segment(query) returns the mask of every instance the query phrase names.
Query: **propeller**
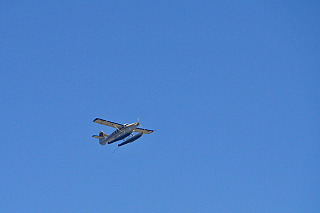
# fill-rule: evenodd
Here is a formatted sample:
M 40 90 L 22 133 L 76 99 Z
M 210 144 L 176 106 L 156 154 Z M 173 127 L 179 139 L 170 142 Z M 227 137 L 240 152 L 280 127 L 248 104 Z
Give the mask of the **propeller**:
M 139 121 L 139 117 L 138 119 L 138 126 L 142 128 L 143 128 Z

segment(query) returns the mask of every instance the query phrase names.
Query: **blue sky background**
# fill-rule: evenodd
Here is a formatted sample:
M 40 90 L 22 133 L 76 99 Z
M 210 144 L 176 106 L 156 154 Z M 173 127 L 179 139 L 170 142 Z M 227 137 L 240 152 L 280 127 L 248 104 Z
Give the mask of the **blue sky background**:
M 0 1 L 0 95 L 1 99 L 0 160 L 0 212 L 320 212 L 319 132 L 320 86 L 320 1 L 225 1 Z M 109 134 L 114 129 L 91 122 L 97 117 L 120 123 L 134 123 L 139 118 L 142 126 L 157 131 L 121 148 L 113 154 L 116 144 L 102 146 L 91 136 L 102 130 Z

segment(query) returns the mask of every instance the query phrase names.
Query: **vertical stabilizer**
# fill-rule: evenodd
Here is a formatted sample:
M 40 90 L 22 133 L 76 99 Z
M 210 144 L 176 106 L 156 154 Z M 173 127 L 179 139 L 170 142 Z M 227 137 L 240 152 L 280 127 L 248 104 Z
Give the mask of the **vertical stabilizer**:
M 105 145 L 106 143 L 106 139 L 108 138 L 108 134 L 107 136 L 103 131 L 100 131 L 99 135 L 93 135 L 92 137 L 99 139 L 99 142 L 101 145 Z

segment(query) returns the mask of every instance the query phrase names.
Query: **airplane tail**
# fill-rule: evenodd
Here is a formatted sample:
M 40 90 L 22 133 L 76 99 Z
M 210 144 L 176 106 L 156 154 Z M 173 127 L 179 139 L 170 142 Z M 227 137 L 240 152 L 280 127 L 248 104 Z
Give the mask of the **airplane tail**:
M 108 136 L 109 135 L 107 135 L 101 130 L 99 134 L 100 135 L 93 135 L 92 137 L 99 139 L 99 142 L 101 145 L 105 145 L 107 143 L 105 142 Z

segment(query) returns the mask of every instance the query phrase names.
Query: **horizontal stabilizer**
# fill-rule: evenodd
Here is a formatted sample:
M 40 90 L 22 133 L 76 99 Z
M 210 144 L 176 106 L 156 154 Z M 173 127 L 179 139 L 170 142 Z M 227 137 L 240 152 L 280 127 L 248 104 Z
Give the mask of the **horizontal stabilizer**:
M 104 137 L 103 136 L 93 135 L 92 137 L 99 139 L 103 139 Z

